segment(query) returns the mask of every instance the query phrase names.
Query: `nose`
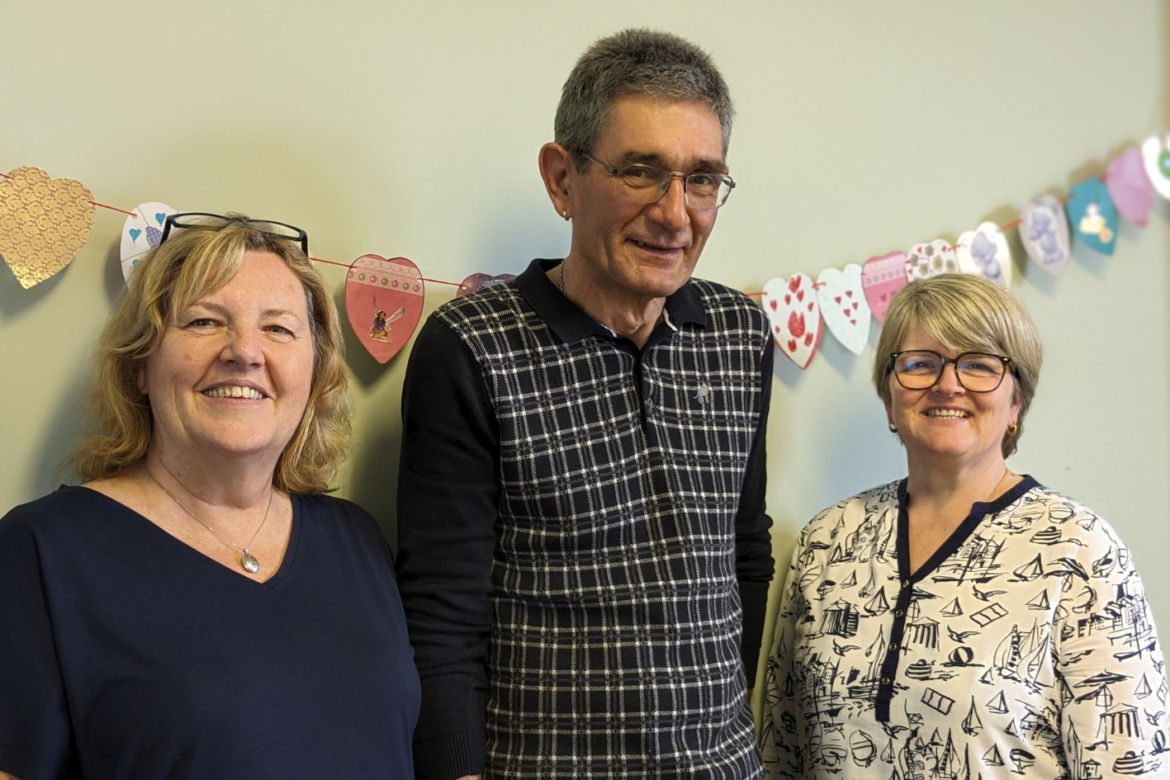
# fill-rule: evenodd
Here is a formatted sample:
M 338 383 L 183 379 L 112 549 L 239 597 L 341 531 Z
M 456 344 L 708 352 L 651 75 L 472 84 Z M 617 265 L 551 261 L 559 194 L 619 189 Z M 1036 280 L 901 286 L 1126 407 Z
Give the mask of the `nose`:
M 959 393 L 965 391 L 965 389 L 960 382 L 958 376 L 957 367 L 955 363 L 948 359 L 943 365 L 942 370 L 938 379 L 932 387 L 932 389 L 948 393 Z
M 227 339 L 221 354 L 221 359 L 228 363 L 247 368 L 260 365 L 264 362 L 264 355 L 259 333 L 250 328 L 234 328 L 227 331 Z
M 670 230 L 675 231 L 682 229 L 689 223 L 690 217 L 687 208 L 685 190 L 685 177 L 678 174 L 672 174 L 671 180 L 663 194 L 653 205 L 653 210 L 657 220 Z

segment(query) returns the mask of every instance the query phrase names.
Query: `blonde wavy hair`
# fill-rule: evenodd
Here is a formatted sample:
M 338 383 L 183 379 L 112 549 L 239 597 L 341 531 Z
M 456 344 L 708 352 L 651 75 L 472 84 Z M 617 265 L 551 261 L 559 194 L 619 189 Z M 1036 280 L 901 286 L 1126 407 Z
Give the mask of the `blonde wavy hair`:
M 177 229 L 147 255 L 132 274 L 128 287 L 113 309 L 97 344 L 95 376 L 90 396 L 93 433 L 83 438 L 68 462 L 85 481 L 111 477 L 143 462 L 149 449 L 154 424 L 149 400 L 138 385 L 147 360 L 157 349 L 175 313 L 229 282 L 240 268 L 245 251 L 271 252 L 281 258 L 304 287 L 314 352 L 312 387 L 303 417 L 276 464 L 272 483 L 280 490 L 298 494 L 326 492 L 334 489 L 331 483 L 347 449 L 351 430 L 347 375 L 344 368 L 344 343 L 336 307 L 298 242 L 252 228 L 241 214 L 231 214 L 228 225 L 194 225 Z
M 910 282 L 896 293 L 887 312 L 877 344 L 873 372 L 873 379 L 877 393 L 887 407 L 893 402 L 889 379 L 892 371 L 891 353 L 898 351 L 911 328 L 918 324 L 933 339 L 954 352 L 979 351 L 1011 358 L 1011 372 L 1015 378 L 1014 401 L 1019 404 L 1018 428 L 1013 435 L 1005 435 L 1001 443 L 1001 450 L 1005 458 L 1014 452 L 1023 430 L 1023 421 L 1036 390 L 1043 359 L 1043 351 L 1039 335 L 1032 319 L 1019 301 L 1009 292 L 983 277 L 964 273 L 949 273 Z

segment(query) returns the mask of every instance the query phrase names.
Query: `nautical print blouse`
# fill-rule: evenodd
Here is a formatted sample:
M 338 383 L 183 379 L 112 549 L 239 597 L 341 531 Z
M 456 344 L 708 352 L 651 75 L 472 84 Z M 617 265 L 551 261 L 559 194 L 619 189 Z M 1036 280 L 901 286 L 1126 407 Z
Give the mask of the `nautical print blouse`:
M 1170 777 L 1165 665 L 1142 585 L 1129 552 L 1111 527 L 1090 509 L 1027 478 L 993 503 L 978 503 L 954 534 L 916 573 L 909 572 L 905 480 L 875 488 L 823 510 L 802 531 L 792 559 L 767 668 L 767 700 L 762 735 L 766 777 L 931 778 L 1008 777 L 1093 778 L 1123 775 Z

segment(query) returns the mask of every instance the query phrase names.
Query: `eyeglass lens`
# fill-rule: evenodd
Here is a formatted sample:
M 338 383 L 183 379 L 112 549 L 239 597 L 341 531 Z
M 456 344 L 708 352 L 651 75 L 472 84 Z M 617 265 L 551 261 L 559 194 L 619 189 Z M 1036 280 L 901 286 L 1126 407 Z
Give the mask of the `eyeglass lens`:
M 974 352 L 964 353 L 954 358 L 946 358 L 932 351 L 915 350 L 895 353 L 893 369 L 896 379 L 904 388 L 913 390 L 930 388 L 939 381 L 947 363 L 953 364 L 958 382 L 964 388 L 973 392 L 988 392 L 994 390 L 1000 385 L 1007 370 L 1007 364 L 1005 359 L 995 355 Z

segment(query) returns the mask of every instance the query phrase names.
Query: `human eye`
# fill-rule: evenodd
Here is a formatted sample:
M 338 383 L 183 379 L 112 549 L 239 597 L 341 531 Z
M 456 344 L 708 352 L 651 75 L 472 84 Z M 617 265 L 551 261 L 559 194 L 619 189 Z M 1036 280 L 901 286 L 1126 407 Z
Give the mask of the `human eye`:
M 967 353 L 958 359 L 958 369 L 965 374 L 976 376 L 992 376 L 997 375 L 1002 371 L 1003 365 L 1001 360 L 997 357 L 992 355 L 979 353 Z
M 925 375 L 937 373 L 940 365 L 940 357 L 930 352 L 906 352 L 899 357 L 897 365 L 899 371 L 904 373 Z
M 628 186 L 635 188 L 643 188 L 660 185 L 664 178 L 670 176 L 663 169 L 641 164 L 630 164 L 617 173 Z

